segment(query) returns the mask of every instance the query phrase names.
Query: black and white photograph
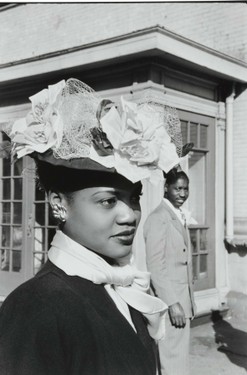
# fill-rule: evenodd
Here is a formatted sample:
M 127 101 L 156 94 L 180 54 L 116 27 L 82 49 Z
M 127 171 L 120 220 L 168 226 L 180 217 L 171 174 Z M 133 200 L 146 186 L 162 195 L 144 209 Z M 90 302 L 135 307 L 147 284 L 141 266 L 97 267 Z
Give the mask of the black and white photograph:
M 243 1 L 144 1 L 0 2 L 0 375 L 247 375 L 247 28 L 247 3 Z

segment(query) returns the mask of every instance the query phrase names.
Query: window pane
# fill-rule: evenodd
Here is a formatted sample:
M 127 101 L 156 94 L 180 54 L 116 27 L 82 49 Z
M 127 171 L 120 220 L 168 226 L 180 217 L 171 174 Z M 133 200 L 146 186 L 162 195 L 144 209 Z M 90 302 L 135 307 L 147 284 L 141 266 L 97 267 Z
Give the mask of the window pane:
M 2 222 L 5 223 L 10 223 L 11 212 L 11 208 L 10 203 L 2 203 Z
M 9 250 L 6 250 L 2 249 L 1 252 L 1 271 L 9 271 Z
M 192 216 L 198 224 L 205 224 L 205 187 L 206 185 L 205 172 L 206 154 L 201 152 L 196 152 L 194 151 L 189 159 L 189 166 L 190 186 L 189 205 Z
M 197 253 L 197 230 L 195 229 L 190 229 L 190 235 L 191 243 L 191 247 L 192 253 Z
M 192 123 L 191 121 L 190 126 L 190 142 L 193 142 L 194 143 L 194 147 L 198 147 L 199 146 L 198 144 L 198 140 L 197 136 L 198 132 L 198 125 L 196 123 Z
M 45 201 L 46 197 L 45 191 L 41 190 L 40 188 L 36 188 L 35 191 L 35 200 L 38 201 Z
M 13 203 L 13 209 L 14 213 L 13 218 L 13 223 L 16 224 L 21 224 L 22 222 L 22 203 Z
M 14 165 L 14 175 L 17 176 L 21 176 L 22 174 L 23 168 L 22 164 L 23 166 L 23 159 L 17 159 L 19 160 L 15 161 L 13 165 Z
M 206 254 L 204 255 L 200 255 L 200 273 L 206 273 L 207 271 L 207 256 Z
M 3 181 L 2 179 L 3 187 L 3 199 L 5 200 L 10 199 L 11 195 L 11 180 L 9 179 L 4 179 Z
M 21 248 L 22 244 L 22 240 L 23 234 L 22 227 L 13 227 L 13 248 Z
M 21 251 L 17 251 L 13 250 L 12 253 L 12 258 L 13 256 L 12 263 L 12 270 L 15 272 L 19 272 L 21 269 Z
M 44 237 L 45 229 L 40 227 L 35 227 L 34 230 L 34 250 L 35 252 L 39 252 L 44 251 L 44 242 L 45 244 Z
M 182 139 L 182 143 L 184 144 L 188 143 L 188 137 L 187 133 L 188 125 L 186 121 L 182 121 L 181 119 L 181 127 Z
M 2 242 L 1 246 L 6 247 L 10 247 L 10 226 L 3 226 L 2 229 L 2 239 L 1 243 Z
M 45 203 L 36 203 L 35 206 L 35 222 L 39 224 L 40 226 L 44 226 L 45 224 Z
M 22 198 L 22 179 L 14 179 L 14 199 L 16 199 L 21 200 Z
M 10 159 L 2 159 L 3 172 L 3 176 L 10 176 L 11 172 L 11 163 Z
M 207 250 L 207 230 L 205 229 L 201 230 L 200 231 L 200 250 Z
M 196 275 L 198 275 L 197 262 L 198 257 L 197 256 L 193 256 L 192 258 L 192 262 L 193 278 L 195 280 L 197 280 L 198 276 Z
M 209 147 L 207 145 L 207 126 L 203 125 L 200 125 L 200 148 L 205 148 Z

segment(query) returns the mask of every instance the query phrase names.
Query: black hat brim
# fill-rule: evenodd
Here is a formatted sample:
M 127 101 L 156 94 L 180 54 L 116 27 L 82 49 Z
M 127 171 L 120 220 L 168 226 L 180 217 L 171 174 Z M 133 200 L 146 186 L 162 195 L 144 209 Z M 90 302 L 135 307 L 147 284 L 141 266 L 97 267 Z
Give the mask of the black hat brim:
M 79 170 L 90 171 L 106 172 L 111 173 L 117 173 L 116 169 L 114 168 L 108 168 L 95 161 L 91 159 L 86 157 L 84 158 L 76 158 L 67 160 L 59 158 L 55 158 L 53 154 L 52 150 L 49 150 L 44 153 L 40 153 L 34 152 L 29 156 L 33 158 L 33 159 L 48 163 L 54 166 L 66 167 L 66 168 Z

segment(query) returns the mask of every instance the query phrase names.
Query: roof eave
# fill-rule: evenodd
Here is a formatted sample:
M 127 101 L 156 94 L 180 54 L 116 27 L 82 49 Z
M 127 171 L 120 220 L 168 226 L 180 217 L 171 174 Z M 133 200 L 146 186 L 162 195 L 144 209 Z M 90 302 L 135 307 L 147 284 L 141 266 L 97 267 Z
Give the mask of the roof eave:
M 47 54 L 8 63 L 0 65 L 0 82 L 14 80 L 80 66 L 81 67 L 112 60 L 116 61 L 121 58 L 129 56 L 148 55 L 154 51 L 161 55 L 168 55 L 197 68 L 222 78 L 242 83 L 247 83 L 247 63 L 202 45 L 163 28 L 157 26 L 146 29 L 137 31 L 127 34 L 89 44 L 53 52 Z

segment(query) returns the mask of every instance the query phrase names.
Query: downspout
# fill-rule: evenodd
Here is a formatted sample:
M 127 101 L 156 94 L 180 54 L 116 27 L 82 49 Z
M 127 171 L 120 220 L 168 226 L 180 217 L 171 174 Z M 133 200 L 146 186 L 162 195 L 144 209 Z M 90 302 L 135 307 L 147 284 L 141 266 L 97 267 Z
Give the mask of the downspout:
M 231 242 L 234 236 L 233 203 L 233 106 L 235 94 L 235 89 L 233 84 L 232 92 L 230 96 L 226 98 L 226 238 L 227 242 Z

